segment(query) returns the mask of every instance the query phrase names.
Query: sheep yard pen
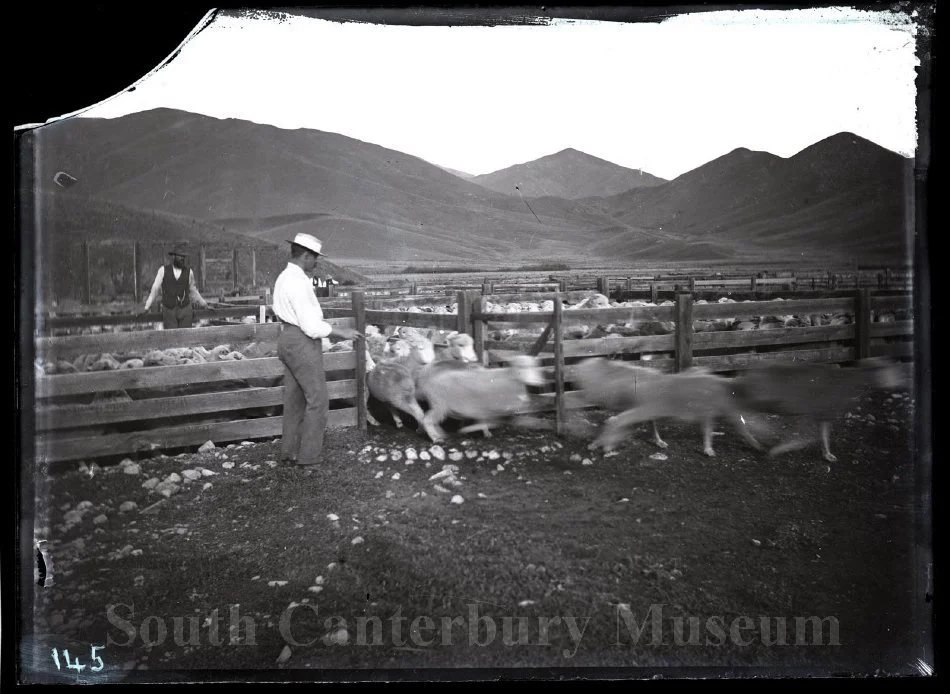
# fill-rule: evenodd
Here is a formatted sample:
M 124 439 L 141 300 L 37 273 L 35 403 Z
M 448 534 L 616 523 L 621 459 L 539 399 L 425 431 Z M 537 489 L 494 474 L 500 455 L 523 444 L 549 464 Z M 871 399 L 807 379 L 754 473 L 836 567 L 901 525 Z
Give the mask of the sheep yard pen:
M 489 362 L 497 363 L 516 350 L 538 354 L 551 369 L 553 393 L 539 393 L 527 411 L 555 410 L 557 430 L 561 432 L 566 410 L 580 405 L 575 395 L 564 387 L 571 379 L 570 360 L 599 355 L 657 356 L 641 363 L 671 372 L 698 365 L 720 372 L 734 371 L 756 361 L 780 359 L 837 362 L 880 356 L 907 358 L 913 355 L 913 321 L 872 322 L 872 311 L 910 311 L 910 296 L 874 296 L 865 288 L 848 298 L 695 304 L 689 294 L 679 294 L 674 305 L 562 310 L 561 299 L 578 301 L 586 292 L 486 295 L 457 291 L 454 314 L 423 313 L 417 306 L 440 301 L 436 298 L 367 299 L 358 291 L 349 299 L 325 299 L 331 322 L 364 329 L 367 324 L 401 326 L 471 333 L 480 358 L 488 351 Z M 36 376 L 38 460 L 46 462 L 100 457 L 198 445 L 208 440 L 230 441 L 278 436 L 282 427 L 280 415 L 246 417 L 246 412 L 282 406 L 282 367 L 275 355 L 232 361 Z M 35 338 L 38 358 L 54 362 L 86 354 L 112 353 L 141 354 L 154 349 L 251 344 L 257 355 L 274 355 L 280 324 L 259 322 L 202 328 Z M 365 370 L 364 349 L 325 354 L 331 401 L 330 426 L 366 426 L 364 381 L 354 375 Z M 832 314 L 854 315 L 853 324 L 740 331 L 694 332 L 694 322 L 754 316 Z M 564 339 L 564 326 L 573 323 L 609 324 L 621 322 L 672 322 L 676 327 L 670 334 Z M 513 302 L 527 298 L 552 300 L 554 312 L 498 314 L 483 311 L 486 300 Z M 549 327 L 540 337 L 493 341 L 487 337 L 490 326 L 526 326 L 532 324 Z M 224 309 L 219 315 L 268 317 L 269 306 Z M 50 319 L 49 327 L 89 324 L 108 318 Z M 109 401 L 108 393 L 121 393 L 122 399 Z M 416 305 L 416 312 L 405 311 L 406 305 Z M 120 323 L 133 318 L 114 317 Z M 390 310 L 398 303 L 404 310 Z M 109 432 L 119 426 L 123 433 Z
M 684 292 L 661 304 L 588 308 L 598 294 L 592 290 L 543 290 L 483 294 L 486 288 L 409 296 L 364 295 L 320 299 L 329 321 L 363 330 L 368 325 L 468 332 L 490 367 L 519 352 L 538 354 L 550 383 L 532 390 L 523 418 L 487 437 L 454 435 L 437 447 L 415 428 L 367 427 L 363 344 L 336 343 L 324 353 L 332 406 L 323 464 L 306 469 L 279 465 L 283 367 L 274 355 L 280 328 L 266 303 L 196 313 L 218 325 L 181 330 L 120 330 L 151 324 L 157 316 L 56 316 L 39 321 L 34 350 L 49 373 L 35 373 L 36 536 L 49 572 L 46 587 L 35 587 L 33 658 L 53 682 L 71 673 L 54 669 L 49 653 L 64 648 L 88 665 L 89 644 L 104 644 L 102 679 L 144 681 L 159 671 L 205 670 L 222 679 L 253 679 L 250 670 L 318 669 L 348 677 L 402 678 L 430 667 L 449 678 L 464 676 L 458 668 L 589 668 L 590 677 L 618 675 L 627 669 L 662 675 L 671 667 L 698 667 L 709 673 L 837 673 L 851 671 L 913 672 L 915 606 L 924 598 L 913 547 L 921 472 L 913 458 L 913 396 L 868 394 L 832 432 L 837 464 L 824 466 L 816 447 L 770 459 L 754 451 L 725 428 L 714 460 L 701 454 L 699 431 L 693 424 L 663 422 L 664 452 L 635 431 L 615 455 L 600 454 L 566 425 L 577 415 L 598 426 L 608 414 L 582 406 L 571 380 L 575 361 L 602 354 L 673 372 L 698 364 L 727 375 L 757 361 L 789 358 L 841 364 L 863 357 L 913 358 L 914 313 L 910 295 L 858 289 L 843 297 L 705 303 Z M 706 330 L 718 320 L 739 325 L 744 316 L 850 316 L 832 324 Z M 60 363 L 104 358 L 143 360 L 134 368 L 65 372 Z M 730 637 L 730 625 L 747 617 L 757 625 L 768 615 L 774 634 L 750 634 L 747 646 Z M 208 350 L 222 358 L 201 363 L 147 361 L 159 349 L 173 356 Z M 436 634 L 411 632 L 409 624 L 428 618 Z M 514 305 L 549 303 L 552 310 L 513 310 Z M 787 641 L 770 639 L 788 618 Z M 707 624 L 721 624 L 727 637 L 719 640 Z

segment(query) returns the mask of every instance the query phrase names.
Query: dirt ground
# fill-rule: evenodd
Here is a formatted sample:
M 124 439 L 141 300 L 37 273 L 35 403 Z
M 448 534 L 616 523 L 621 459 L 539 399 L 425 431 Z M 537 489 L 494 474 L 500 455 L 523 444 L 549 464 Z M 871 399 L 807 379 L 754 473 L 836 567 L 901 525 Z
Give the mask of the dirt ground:
M 914 467 L 911 454 L 913 403 L 907 394 L 875 394 L 861 401 L 832 431 L 837 463 L 824 463 L 817 444 L 771 459 L 751 449 L 723 424 L 713 459 L 703 455 L 698 425 L 663 421 L 660 429 L 670 448 L 661 452 L 651 441 L 648 426 L 637 427 L 615 456 L 592 452 L 586 438 L 558 437 L 549 429 L 501 428 L 490 438 L 454 435 L 443 446 L 445 460 L 438 460 L 420 433 L 387 427 L 329 432 L 324 464 L 308 469 L 279 466 L 279 441 L 267 441 L 108 465 L 53 470 L 38 480 L 37 536 L 45 539 L 49 586 L 36 588 L 34 651 L 37 665 L 52 677 L 93 681 L 160 677 L 160 671 L 266 669 L 322 671 L 371 668 L 419 675 L 419 668 L 634 668 L 713 667 L 720 673 L 914 673 Z M 763 416 L 752 422 L 765 441 L 812 429 L 807 421 Z M 167 498 L 142 486 L 172 475 L 195 476 Z M 82 674 L 51 663 L 51 648 L 87 665 Z M 94 674 L 90 645 L 100 645 L 101 670 Z M 597 425 L 604 416 L 591 411 L 583 415 Z

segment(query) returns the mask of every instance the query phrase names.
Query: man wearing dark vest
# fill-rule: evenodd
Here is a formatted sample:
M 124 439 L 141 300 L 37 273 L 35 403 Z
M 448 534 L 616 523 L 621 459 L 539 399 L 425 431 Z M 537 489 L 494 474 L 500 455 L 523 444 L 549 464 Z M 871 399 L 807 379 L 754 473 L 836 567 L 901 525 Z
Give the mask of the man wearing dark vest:
M 213 308 L 202 298 L 197 289 L 193 271 L 185 265 L 187 254 L 182 246 L 176 246 L 169 254 L 172 259 L 170 263 L 159 268 L 149 296 L 145 303 L 143 313 L 147 313 L 160 292 L 162 296 L 161 302 L 164 328 L 168 329 L 193 327 L 193 302 L 204 308 Z

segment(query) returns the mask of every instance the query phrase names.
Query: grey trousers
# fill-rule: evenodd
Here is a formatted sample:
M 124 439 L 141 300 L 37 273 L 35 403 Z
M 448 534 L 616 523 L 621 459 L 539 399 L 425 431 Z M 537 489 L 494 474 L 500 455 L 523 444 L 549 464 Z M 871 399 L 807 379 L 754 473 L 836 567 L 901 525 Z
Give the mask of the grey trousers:
M 284 399 L 282 433 L 282 458 L 306 465 L 318 462 L 321 457 L 328 415 L 329 403 L 323 360 L 321 340 L 312 340 L 302 332 L 299 327 L 283 324 L 278 343 L 278 356 L 284 365 Z
M 193 306 L 189 304 L 183 307 L 169 308 L 162 306 L 163 326 L 164 329 L 189 328 L 193 327 Z

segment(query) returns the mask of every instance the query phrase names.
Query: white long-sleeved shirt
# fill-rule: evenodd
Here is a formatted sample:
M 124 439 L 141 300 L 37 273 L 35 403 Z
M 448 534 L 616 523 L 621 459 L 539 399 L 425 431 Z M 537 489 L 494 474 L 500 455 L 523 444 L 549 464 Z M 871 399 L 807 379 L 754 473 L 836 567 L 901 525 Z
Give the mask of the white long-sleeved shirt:
M 165 267 L 164 265 L 159 268 L 149 296 L 144 306 L 144 310 L 148 311 L 162 289 L 162 284 L 164 279 Z M 209 305 L 201 296 L 197 289 L 193 270 L 189 268 L 189 292 L 192 303 L 197 303 L 200 307 L 205 308 Z M 174 275 L 177 280 L 185 269 L 182 268 L 173 268 Z
M 322 310 L 314 291 L 312 281 L 300 266 L 290 261 L 287 266 L 279 275 L 275 283 L 273 295 L 273 311 L 280 320 L 298 326 L 309 338 L 318 339 L 329 337 L 333 327 L 324 321 Z

